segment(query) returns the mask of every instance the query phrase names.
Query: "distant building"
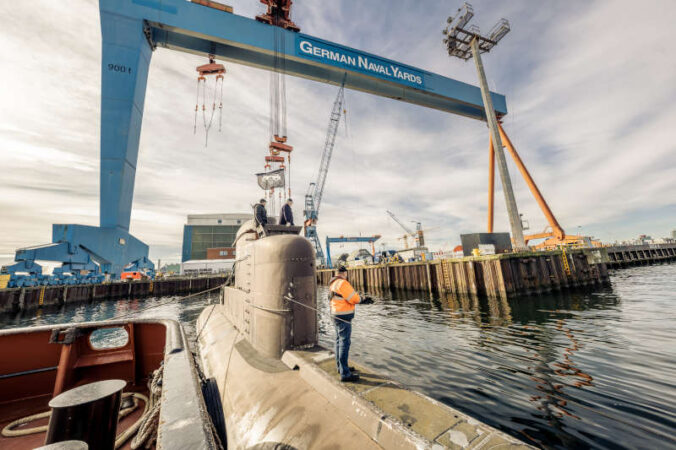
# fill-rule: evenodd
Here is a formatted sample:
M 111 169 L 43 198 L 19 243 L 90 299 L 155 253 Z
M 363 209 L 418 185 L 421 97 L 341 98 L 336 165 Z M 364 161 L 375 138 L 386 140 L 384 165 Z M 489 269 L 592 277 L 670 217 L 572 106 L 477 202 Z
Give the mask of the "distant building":
M 639 245 L 643 245 L 647 244 L 652 243 L 652 239 L 653 240 L 651 236 L 642 234 L 643 235 L 639 235 L 637 242 Z
M 235 247 L 219 247 L 217 248 L 207 248 L 207 260 L 222 259 L 235 259 Z
M 233 271 L 234 260 L 191 260 L 180 263 L 180 275 L 193 276 L 200 276 L 221 273 L 227 273 Z
M 433 259 L 427 247 L 417 247 L 415 248 L 404 249 L 398 251 L 399 256 L 403 259 L 404 262 L 408 262 Z
M 232 248 L 237 231 L 244 222 L 253 218 L 253 214 L 200 214 L 198 215 L 188 215 L 186 224 L 184 227 L 182 253 L 182 262 L 190 260 L 207 260 L 207 250 L 211 249 Z
M 676 229 L 675 229 L 673 230 L 672 230 L 671 234 L 671 238 L 675 240 L 676 240 Z

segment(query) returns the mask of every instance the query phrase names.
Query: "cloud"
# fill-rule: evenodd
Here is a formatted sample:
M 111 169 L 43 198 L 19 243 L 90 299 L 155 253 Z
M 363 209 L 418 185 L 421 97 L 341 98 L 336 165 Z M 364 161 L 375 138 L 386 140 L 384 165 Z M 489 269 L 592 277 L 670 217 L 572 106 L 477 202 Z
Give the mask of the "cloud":
M 641 233 L 663 236 L 676 226 L 676 154 L 672 131 L 676 118 L 676 63 L 668 46 L 675 36 L 676 4 L 664 1 L 641 6 L 625 1 L 572 4 L 477 3 L 475 22 L 485 30 L 503 15 L 511 20 L 512 31 L 484 61 L 491 88 L 507 95 L 508 110 L 504 126 L 563 227 L 572 233 L 581 230 L 605 239 L 625 239 Z M 6 70 L 0 71 L 0 231 L 0 255 L 11 255 L 15 248 L 49 242 L 52 223 L 98 224 L 99 146 L 100 35 L 97 2 L 89 0 L 41 1 L 0 4 L 0 57 Z M 487 131 L 484 123 L 360 93 L 346 92 L 348 127 L 339 130 L 322 206 L 319 230 L 322 235 L 381 234 L 389 246 L 400 246 L 401 229 L 384 212 L 388 208 L 413 227 L 412 220 L 421 221 L 431 248 L 455 246 L 459 233 L 485 230 L 487 189 Z M 131 225 L 131 233 L 151 245 L 151 258 L 179 260 L 183 226 L 187 213 L 250 212 L 250 205 L 261 195 L 252 174 L 262 169 L 268 136 L 268 73 L 256 69 L 227 63 L 222 131 L 211 130 L 206 148 L 202 128 L 193 134 L 195 91 L 194 67 L 205 58 L 159 49 L 153 54 L 147 89 Z M 440 30 L 459 2 L 390 2 L 342 1 L 330 2 L 294 2 L 293 18 L 305 33 L 358 48 L 476 85 L 474 63 L 448 59 L 443 50 Z M 295 149 L 292 162 L 293 196 L 297 199 L 296 215 L 301 215 L 302 196 L 318 169 L 329 113 L 337 88 L 306 80 L 287 79 L 289 137 Z M 528 218 L 534 232 L 547 225 L 514 165 L 509 163 L 520 211 Z M 498 181 L 496 185 L 496 230 L 509 229 Z M 255 1 L 233 0 L 235 12 L 252 18 L 263 7 Z

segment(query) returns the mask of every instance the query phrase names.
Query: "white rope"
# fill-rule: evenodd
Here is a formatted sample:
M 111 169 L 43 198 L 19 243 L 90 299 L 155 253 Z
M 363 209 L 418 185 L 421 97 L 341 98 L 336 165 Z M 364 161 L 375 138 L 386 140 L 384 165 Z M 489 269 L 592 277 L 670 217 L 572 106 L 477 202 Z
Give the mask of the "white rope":
M 153 377 L 149 385 L 150 401 L 145 412 L 138 422 L 140 422 L 137 433 L 131 441 L 131 449 L 136 450 L 145 444 L 145 448 L 150 448 L 156 439 L 159 420 L 159 416 L 161 404 L 162 383 L 163 373 L 163 364 L 157 370 L 153 372 Z
M 40 413 L 34 414 L 14 421 L 4 427 L 1 434 L 5 437 L 17 437 L 26 436 L 31 434 L 42 433 L 48 431 L 48 425 L 29 428 L 15 429 L 20 426 L 37 420 L 51 417 L 52 411 L 48 411 Z M 138 393 L 124 393 L 122 398 L 133 397 L 133 405 L 127 408 L 121 409 L 118 414 L 118 421 L 130 414 L 138 408 L 138 400 L 142 400 L 145 404 L 144 415 L 147 410 L 149 400 L 145 395 Z M 115 441 L 115 449 L 120 448 L 136 431 L 140 427 L 141 419 L 139 419 L 130 427 L 122 433 L 118 435 Z

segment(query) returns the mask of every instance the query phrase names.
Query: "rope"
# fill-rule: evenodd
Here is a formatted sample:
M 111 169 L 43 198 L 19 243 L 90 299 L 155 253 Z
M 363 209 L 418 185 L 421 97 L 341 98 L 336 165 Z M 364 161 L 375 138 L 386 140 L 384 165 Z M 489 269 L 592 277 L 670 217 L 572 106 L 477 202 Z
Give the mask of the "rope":
M 203 97 L 203 106 L 202 110 L 203 114 L 203 123 L 205 131 L 205 147 L 207 147 L 208 141 L 208 135 L 213 122 L 214 117 L 216 109 L 216 94 L 219 86 L 219 82 L 221 79 L 217 77 L 212 91 L 212 109 L 208 122 L 206 115 L 206 101 L 207 97 L 206 92 L 206 81 L 204 82 Z
M 319 311 L 318 309 L 305 304 L 297 301 L 291 298 L 288 295 L 283 297 L 286 300 L 295 303 L 304 307 L 312 310 L 316 312 L 320 312 Z M 340 318 L 335 315 L 332 315 L 332 318 L 339 321 L 349 324 L 351 324 L 351 322 Z
M 47 425 L 19 430 L 13 430 L 18 426 L 26 424 L 36 420 L 46 418 L 51 416 L 51 411 L 47 411 L 22 418 L 12 422 L 2 429 L 2 435 L 5 437 L 18 437 L 47 431 L 48 427 Z
M 223 131 L 222 130 L 222 119 L 223 103 L 222 98 L 223 100 L 223 90 L 224 78 L 220 78 L 220 97 L 219 102 L 220 100 L 219 107 L 219 132 Z
M 146 442 L 157 429 L 160 407 L 162 372 L 162 366 L 154 372 L 149 388 L 151 394 L 150 399 L 141 393 L 125 393 L 121 398 L 134 397 L 134 405 L 128 408 L 121 409 L 118 416 L 118 420 L 122 419 L 138 408 L 138 400 L 142 400 L 145 406 L 142 416 L 129 428 L 117 436 L 115 443 L 115 449 L 120 448 L 137 430 L 141 429 L 132 442 L 132 449 L 138 449 L 145 441 L 148 449 L 156 437 Z M 51 417 L 51 411 L 46 411 L 15 420 L 2 429 L 1 434 L 5 437 L 18 437 L 48 431 L 48 425 L 17 430 L 15 428 L 37 420 Z M 174 301 L 179 301 L 198 296 L 218 289 L 231 282 L 234 275 L 234 269 L 227 280 L 221 285 L 182 297 L 177 300 L 173 299 L 143 308 L 139 310 L 113 317 L 109 320 L 117 320 L 132 315 L 136 315 L 144 311 L 164 305 Z M 217 441 L 222 445 L 216 434 Z M 211 316 L 211 312 L 206 320 Z
M 117 436 L 115 443 L 115 449 L 121 448 L 131 436 L 134 435 L 140 426 L 143 415 L 145 415 L 149 407 L 149 399 L 145 395 L 138 393 L 133 393 L 135 405 L 133 409 L 127 408 L 126 413 L 122 416 L 124 410 L 120 411 L 120 418 L 121 418 L 131 413 L 138 405 L 137 399 L 141 399 L 144 403 L 144 410 L 141 417 L 130 427 L 126 430 Z
M 163 373 L 163 363 L 159 368 L 153 372 L 153 376 L 149 384 L 150 400 L 148 407 L 142 416 L 139 420 L 138 432 L 131 441 L 131 449 L 136 450 L 145 444 L 145 448 L 150 448 L 157 437 L 157 430 L 159 422 L 159 416 L 161 404 L 162 385 Z
M 229 279 L 228 279 L 221 285 L 192 294 L 176 299 L 172 299 L 142 308 L 138 310 L 116 316 L 108 320 L 118 320 L 129 316 L 136 315 L 145 311 L 151 309 L 162 306 L 177 301 L 181 301 L 189 298 L 198 296 L 219 289 L 228 283 L 232 277 L 232 274 Z
M 282 136 L 287 137 L 287 116 L 286 93 L 286 79 L 285 75 L 286 71 L 285 44 L 285 37 L 286 33 L 282 30 L 279 31 L 281 37 L 280 48 L 281 52 L 282 52 L 280 57 L 278 52 L 277 56 L 280 60 L 281 72 L 281 86 L 280 99 L 281 103 L 282 129 Z
M 199 106 L 199 97 L 200 79 L 197 80 L 196 99 L 195 111 L 194 120 L 194 134 L 196 134 L 196 129 L 197 117 Z
M 5 437 L 19 437 L 33 434 L 46 432 L 48 429 L 48 425 L 46 425 L 30 428 L 24 428 L 17 431 L 15 428 L 37 420 L 51 417 L 52 411 L 47 411 L 28 416 L 14 421 L 4 427 L 1 434 Z M 122 398 L 133 397 L 133 405 L 127 408 L 121 409 L 118 414 L 118 421 L 129 415 L 138 408 L 138 400 L 144 401 L 145 407 L 144 414 L 148 407 L 148 398 L 142 394 L 138 393 L 124 393 Z M 122 433 L 118 435 L 115 441 L 115 449 L 120 448 L 136 431 L 140 425 L 142 417 L 138 420 L 129 428 Z
M 205 328 L 212 314 L 215 309 L 213 306 L 212 308 L 204 323 L 204 324 L 196 336 L 195 341 L 197 341 Z M 233 268 L 231 273 L 227 280 L 220 286 L 219 287 L 229 284 L 234 276 L 235 268 L 236 265 L 239 260 L 236 260 L 233 264 Z

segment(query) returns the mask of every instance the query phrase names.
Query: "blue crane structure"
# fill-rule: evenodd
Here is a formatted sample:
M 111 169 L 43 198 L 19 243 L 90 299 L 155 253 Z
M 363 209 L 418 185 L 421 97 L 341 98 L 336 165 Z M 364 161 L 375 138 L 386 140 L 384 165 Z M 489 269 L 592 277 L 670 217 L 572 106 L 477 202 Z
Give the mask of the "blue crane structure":
M 284 70 L 287 74 L 347 88 L 402 101 L 479 120 L 486 121 L 481 91 L 477 87 L 398 62 L 298 32 L 263 23 L 216 8 L 184 0 L 99 0 L 102 45 L 101 76 L 100 167 L 100 226 L 72 224 L 54 224 L 52 230 L 52 244 L 18 250 L 15 259 L 19 265 L 26 266 L 40 260 L 55 261 L 67 265 L 93 263 L 101 274 L 118 277 L 126 266 L 140 261 L 147 266 L 148 246 L 130 233 L 130 221 L 147 80 L 152 54 L 158 48 L 187 52 L 268 70 L 278 70 L 276 62 L 281 55 L 285 60 Z M 494 107 L 499 117 L 507 113 L 505 96 L 491 92 Z
M 379 235 L 374 235 L 372 236 L 368 236 L 346 237 L 342 236 L 338 237 L 326 237 L 326 257 L 327 265 L 329 268 L 333 267 L 331 258 L 330 249 L 330 245 L 333 243 L 370 243 L 372 246 L 372 251 L 375 258 L 375 252 L 374 243 L 382 237 Z
M 308 190 L 305 196 L 305 236 L 313 242 L 316 253 L 316 257 L 319 261 L 321 266 L 325 264 L 325 260 L 324 256 L 317 232 L 316 225 L 329 167 L 342 112 L 343 112 L 344 94 L 344 82 L 340 87 L 332 108 L 320 164 L 316 181 L 310 183 Z

